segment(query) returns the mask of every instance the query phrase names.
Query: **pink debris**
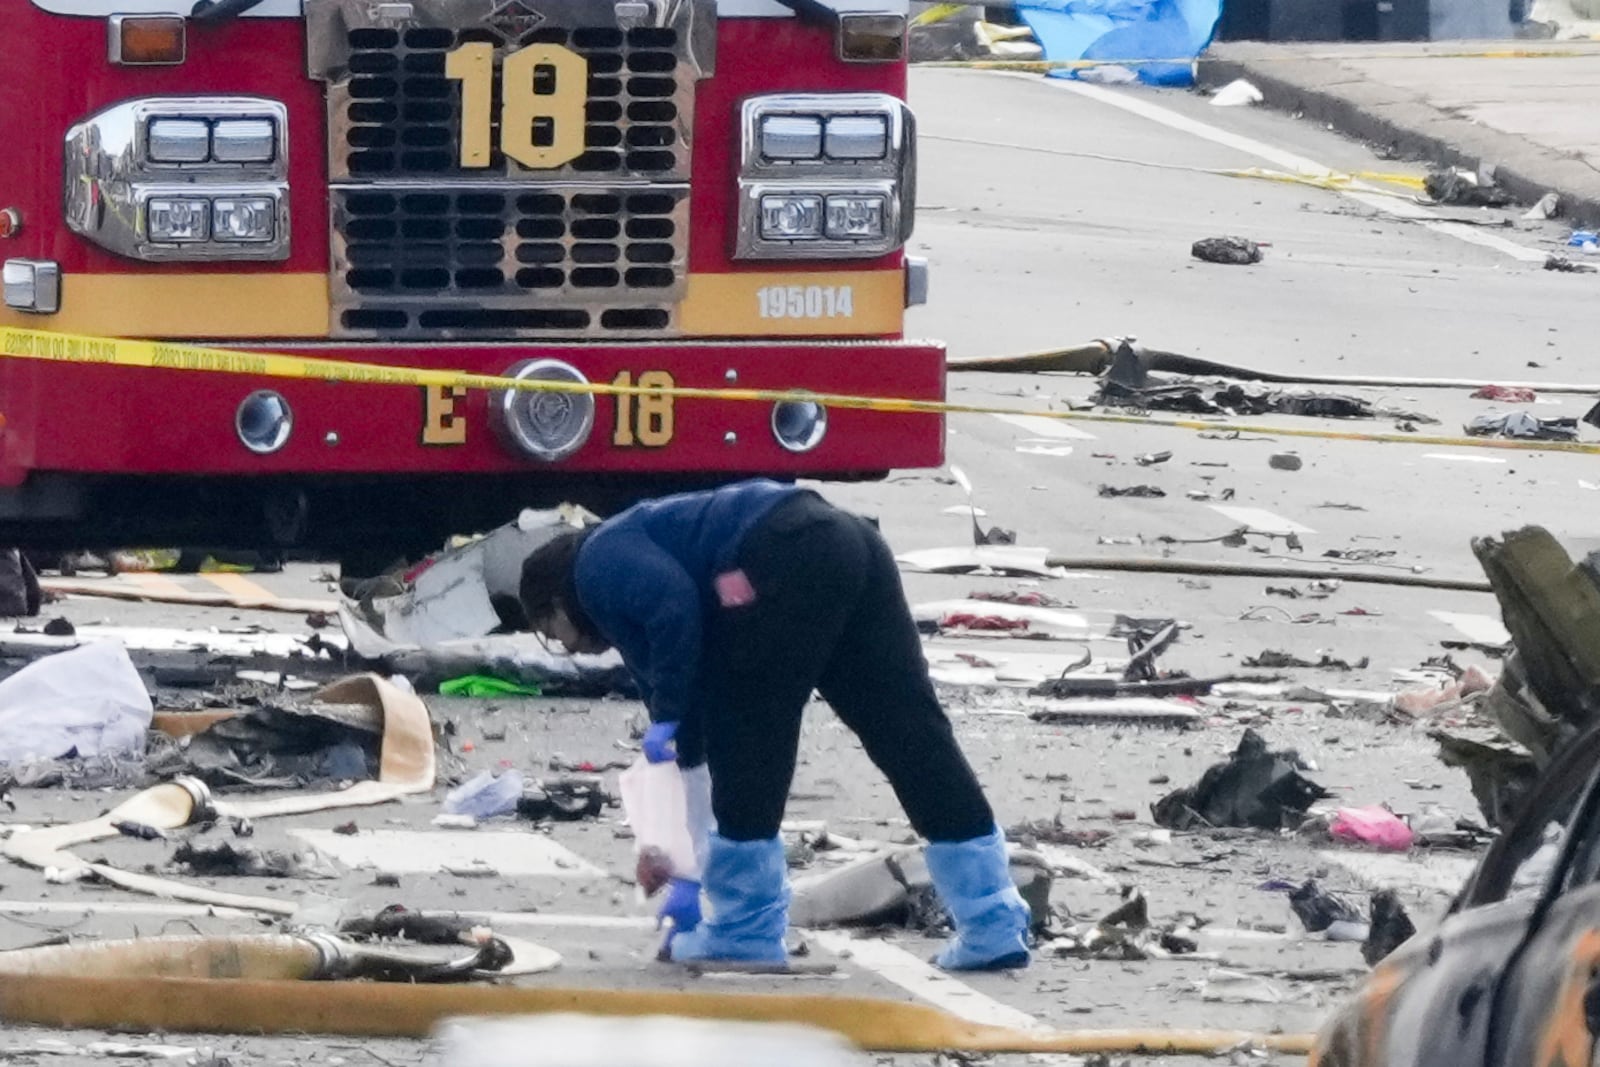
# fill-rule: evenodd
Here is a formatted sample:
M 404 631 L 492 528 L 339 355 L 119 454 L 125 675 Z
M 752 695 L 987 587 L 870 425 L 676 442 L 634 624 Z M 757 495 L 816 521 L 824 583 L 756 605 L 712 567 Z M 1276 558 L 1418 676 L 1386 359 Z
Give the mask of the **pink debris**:
M 1442 706 L 1453 703 L 1466 696 L 1485 691 L 1493 686 L 1495 679 L 1480 668 L 1474 665 L 1468 667 L 1459 679 L 1442 687 L 1407 690 L 1395 696 L 1393 703 L 1395 710 L 1414 716 L 1420 716 L 1434 711 Z
M 1482 387 L 1471 394 L 1471 398 L 1494 400 L 1510 403 L 1528 404 L 1536 401 L 1535 389 L 1491 384 Z
M 1407 824 L 1381 805 L 1361 808 L 1341 809 L 1330 826 L 1330 834 L 1334 839 L 1348 843 L 1367 845 L 1382 851 L 1400 852 L 1409 850 L 1414 840 L 1413 832 Z

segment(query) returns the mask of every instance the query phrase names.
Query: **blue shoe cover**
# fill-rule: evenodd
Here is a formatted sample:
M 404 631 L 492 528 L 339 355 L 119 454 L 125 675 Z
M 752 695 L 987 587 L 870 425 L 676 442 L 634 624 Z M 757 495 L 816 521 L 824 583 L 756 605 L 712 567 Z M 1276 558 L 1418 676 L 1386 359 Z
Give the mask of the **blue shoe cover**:
M 997 827 L 990 835 L 961 842 L 932 842 L 926 848 L 926 863 L 938 892 L 951 914 L 956 934 L 935 959 L 939 967 L 953 971 L 994 970 L 1026 967 L 1030 960 L 1028 942 L 1031 913 L 1012 880 L 1004 837 Z
M 780 838 L 751 841 L 732 841 L 711 832 L 702 883 L 710 905 L 710 915 L 697 929 L 673 937 L 669 951 L 673 962 L 713 960 L 772 963 L 787 962 L 785 940 L 790 896 L 785 850 Z

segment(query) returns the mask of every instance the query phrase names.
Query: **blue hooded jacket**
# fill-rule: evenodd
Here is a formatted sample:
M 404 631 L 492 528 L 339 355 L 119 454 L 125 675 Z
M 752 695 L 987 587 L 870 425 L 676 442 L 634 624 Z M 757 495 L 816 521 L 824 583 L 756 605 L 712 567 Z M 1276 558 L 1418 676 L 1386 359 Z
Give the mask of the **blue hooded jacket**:
M 701 661 L 705 613 L 715 605 L 714 578 L 731 569 L 746 533 L 779 504 L 802 490 L 770 480 L 751 480 L 708 491 L 679 494 L 641 503 L 600 524 L 579 549 L 573 574 L 579 605 L 599 632 L 622 655 L 654 722 L 678 722 L 690 711 Z

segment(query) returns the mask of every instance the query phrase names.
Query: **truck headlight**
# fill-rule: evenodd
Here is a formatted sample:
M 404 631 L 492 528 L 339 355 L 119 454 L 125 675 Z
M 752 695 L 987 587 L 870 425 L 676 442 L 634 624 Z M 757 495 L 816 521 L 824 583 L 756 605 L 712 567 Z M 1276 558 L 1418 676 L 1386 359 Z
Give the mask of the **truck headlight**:
M 871 92 L 761 95 L 744 101 L 736 259 L 855 259 L 879 257 L 904 245 L 913 228 L 915 175 L 914 122 L 908 107 L 896 97 Z
M 847 196 L 828 196 L 826 204 L 826 237 L 836 240 L 864 240 L 881 239 L 884 235 L 885 196 Z
M 764 118 L 761 123 L 760 142 L 761 153 L 767 160 L 814 160 L 821 156 L 823 148 L 823 125 L 821 120 L 814 116 L 775 115 Z
M 847 115 L 830 118 L 827 123 L 824 150 L 828 158 L 835 160 L 880 160 L 887 155 L 889 138 L 888 121 L 884 115 Z
M 777 195 L 761 197 L 761 235 L 766 240 L 789 240 L 818 238 L 823 232 L 823 198 L 815 195 Z
M 270 197 L 241 197 L 216 199 L 212 205 L 212 229 L 217 241 L 271 241 L 275 234 L 276 202 Z
M 281 261 L 290 255 L 287 107 L 278 101 L 254 96 L 139 97 L 105 109 L 75 124 L 67 131 L 63 172 L 65 220 L 71 231 L 116 254 L 144 262 Z
M 212 160 L 222 163 L 270 163 L 274 157 L 276 148 L 276 130 L 274 122 L 267 118 L 219 119 L 212 128 Z
M 160 118 L 150 120 L 147 128 L 146 153 L 151 162 L 167 164 L 202 163 L 210 157 L 210 125 L 203 120 L 180 118 Z
M 152 198 L 146 202 L 146 234 L 151 241 L 167 243 L 181 243 L 204 242 L 210 238 L 211 204 L 204 198 Z

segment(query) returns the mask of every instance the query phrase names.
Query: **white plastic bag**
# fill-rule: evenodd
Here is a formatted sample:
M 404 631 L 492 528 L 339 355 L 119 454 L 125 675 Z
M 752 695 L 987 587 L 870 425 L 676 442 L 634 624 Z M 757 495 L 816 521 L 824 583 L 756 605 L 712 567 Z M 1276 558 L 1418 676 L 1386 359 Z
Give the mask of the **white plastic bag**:
M 105 640 L 41 658 L 0 683 L 0 763 L 58 758 L 75 749 L 80 757 L 124 755 L 143 758 L 145 736 L 154 715 L 151 699 L 123 645 Z
M 641 757 L 619 776 L 619 788 L 625 816 L 634 833 L 636 855 L 640 857 L 640 884 L 648 896 L 667 876 L 699 880 L 700 866 L 690 825 L 688 797 L 684 775 L 675 762 L 652 763 Z M 667 869 L 657 877 L 646 876 L 645 863 L 664 863 Z

